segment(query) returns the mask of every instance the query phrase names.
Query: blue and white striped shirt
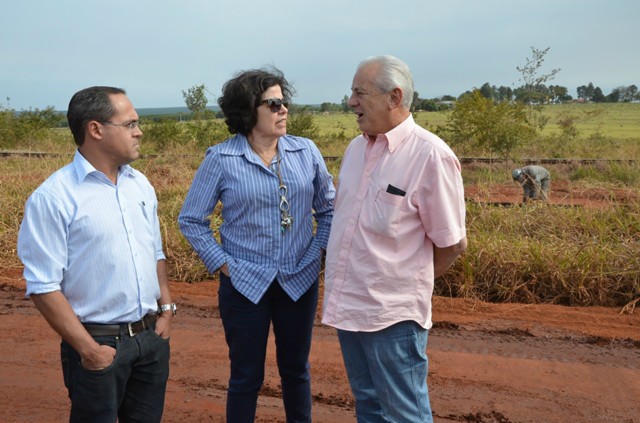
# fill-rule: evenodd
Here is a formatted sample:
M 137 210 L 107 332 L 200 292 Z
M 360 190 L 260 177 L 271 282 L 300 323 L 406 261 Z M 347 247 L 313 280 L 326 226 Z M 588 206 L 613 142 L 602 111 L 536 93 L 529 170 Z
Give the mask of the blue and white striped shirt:
M 195 175 L 179 217 L 180 228 L 209 271 L 214 274 L 226 261 L 234 288 L 257 304 L 275 278 L 292 299 L 297 300 L 317 280 L 321 263 L 321 250 L 326 249 L 333 213 L 333 201 L 335 194 L 332 178 L 317 147 L 309 139 L 287 135 L 280 137 L 278 143 L 278 153 L 270 168 L 265 167 L 259 157 L 251 149 L 246 137 L 239 134 L 222 143 L 208 148 L 205 158 Z M 293 217 L 293 227 L 282 232 L 279 204 L 279 180 L 275 171 L 277 156 L 280 157 L 280 173 L 287 190 L 286 196 L 291 208 L 289 212 Z M 210 216 L 218 202 L 222 202 L 222 224 L 219 229 L 221 245 L 215 240 L 210 225 Z M 312 234 L 314 217 L 317 224 L 316 235 Z
M 24 274 L 27 284 L 27 296 L 61 290 L 81 322 L 104 323 L 116 323 L 137 321 L 151 311 L 156 311 L 160 292 L 157 271 L 157 261 L 164 259 L 157 213 L 157 201 L 154 189 L 143 174 L 127 165 L 121 166 L 115 186 L 103 173 L 96 170 L 77 150 L 73 162 L 52 174 L 27 200 L 18 238 L 18 254 L 25 267 Z

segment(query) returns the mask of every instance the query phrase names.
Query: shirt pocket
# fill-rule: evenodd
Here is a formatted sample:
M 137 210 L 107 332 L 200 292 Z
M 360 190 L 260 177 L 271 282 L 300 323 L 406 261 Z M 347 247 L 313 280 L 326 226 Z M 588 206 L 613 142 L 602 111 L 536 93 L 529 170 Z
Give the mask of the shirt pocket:
M 383 189 L 379 189 L 376 194 L 371 207 L 366 207 L 362 217 L 363 228 L 372 233 L 385 237 L 394 237 L 397 233 L 405 208 L 404 202 L 406 201 L 406 196 L 401 196 L 388 193 Z
M 147 201 L 141 201 L 139 204 L 140 211 L 145 222 L 149 225 L 151 225 L 153 221 L 152 214 L 153 216 L 153 207 L 151 203 Z
M 137 200 L 130 202 L 129 206 L 132 211 L 131 214 L 131 222 L 136 232 L 137 236 L 142 237 L 142 236 L 149 237 L 149 239 L 153 239 L 154 209 L 153 202 L 146 200 Z

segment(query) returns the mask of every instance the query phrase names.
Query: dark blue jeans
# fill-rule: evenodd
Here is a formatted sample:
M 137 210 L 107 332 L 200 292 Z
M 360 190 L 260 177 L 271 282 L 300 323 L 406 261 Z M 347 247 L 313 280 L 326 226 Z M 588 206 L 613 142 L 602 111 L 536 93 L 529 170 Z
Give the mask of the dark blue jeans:
M 93 337 L 100 345 L 109 345 L 117 350 L 113 363 L 105 369 L 94 371 L 84 369 L 81 365 L 79 354 L 66 342 L 61 342 L 61 357 L 64 380 L 71 402 L 70 422 L 115 423 L 142 422 L 146 423 L 160 422 L 162 418 L 167 380 L 169 375 L 169 360 L 170 352 L 169 341 L 161 338 L 150 328 L 131 338 L 123 332 L 120 336 Z
M 254 422 L 258 395 L 264 379 L 264 370 L 269 329 L 272 322 L 275 337 L 276 355 L 282 390 L 283 400 L 287 423 L 311 423 L 311 400 L 309 355 L 311 346 L 311 339 L 318 298 L 318 285 L 317 281 L 301 298 L 294 302 L 284 291 L 275 280 L 258 304 L 254 304 L 241 294 L 232 286 L 230 278 L 220 274 L 219 307 L 229 351 L 231 367 L 227 400 L 227 421 L 235 423 Z

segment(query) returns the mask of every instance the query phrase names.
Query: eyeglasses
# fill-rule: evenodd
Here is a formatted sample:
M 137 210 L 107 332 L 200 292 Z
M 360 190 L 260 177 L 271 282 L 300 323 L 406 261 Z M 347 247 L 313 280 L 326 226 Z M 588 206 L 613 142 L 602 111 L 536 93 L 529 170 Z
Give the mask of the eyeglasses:
M 280 111 L 282 106 L 283 106 L 288 109 L 289 104 L 288 102 L 278 98 L 272 98 L 268 99 L 262 100 L 260 104 L 267 104 L 270 109 L 271 113 L 276 113 Z
M 128 128 L 128 129 L 133 131 L 135 128 L 139 128 L 139 121 L 135 120 L 133 121 L 122 123 L 115 123 L 107 121 L 101 122 L 100 123 L 114 126 L 118 126 Z

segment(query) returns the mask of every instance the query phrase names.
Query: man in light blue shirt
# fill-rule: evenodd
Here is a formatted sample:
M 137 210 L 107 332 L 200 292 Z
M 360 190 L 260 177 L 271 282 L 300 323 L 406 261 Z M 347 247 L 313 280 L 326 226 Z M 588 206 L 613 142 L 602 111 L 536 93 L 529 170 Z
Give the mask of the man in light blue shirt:
M 175 305 L 171 301 L 157 213 L 157 201 L 154 189 L 143 174 L 128 165 L 138 157 L 142 132 L 138 125 L 138 115 L 123 89 L 108 87 L 92 87 L 77 92 L 70 101 L 67 117 L 78 148 L 72 162 L 50 176 L 27 200 L 18 239 L 18 254 L 23 264 L 28 296 L 62 339 L 61 354 L 64 379 L 71 401 L 70 422 L 111 422 L 120 421 L 159 422 L 162 416 L 169 369 L 169 345 L 170 321 L 175 313 Z

